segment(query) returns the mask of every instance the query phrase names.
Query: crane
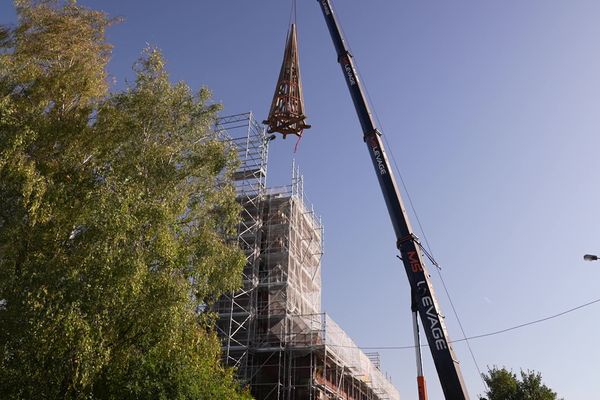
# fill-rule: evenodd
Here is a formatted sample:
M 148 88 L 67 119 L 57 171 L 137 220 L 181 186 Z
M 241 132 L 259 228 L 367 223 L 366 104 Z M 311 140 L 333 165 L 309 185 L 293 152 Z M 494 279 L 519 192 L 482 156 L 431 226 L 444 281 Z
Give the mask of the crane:
M 411 290 L 414 335 L 416 344 L 418 392 L 420 400 L 426 400 L 427 394 L 422 369 L 419 339 L 417 313 L 420 318 L 444 395 L 447 400 L 468 400 L 469 398 L 457 358 L 452 347 L 428 271 L 423 259 L 422 250 L 419 240 L 413 231 L 400 194 L 396 180 L 390 166 L 382 138 L 372 114 L 360 79 L 357 72 L 356 65 L 345 40 L 330 0 L 318 0 L 335 48 L 338 60 L 353 102 L 363 133 L 363 138 L 367 146 L 392 223 L 397 240 L 396 244 L 407 275 Z

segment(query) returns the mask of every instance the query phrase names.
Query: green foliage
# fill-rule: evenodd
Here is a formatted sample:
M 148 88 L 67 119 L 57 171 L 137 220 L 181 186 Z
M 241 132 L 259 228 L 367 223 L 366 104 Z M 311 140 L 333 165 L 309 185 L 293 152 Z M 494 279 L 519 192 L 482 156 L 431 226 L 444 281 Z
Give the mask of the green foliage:
M 135 66 L 137 81 L 122 93 L 108 94 L 106 80 L 106 64 L 111 53 L 103 34 L 111 22 L 105 14 L 78 6 L 74 2 L 17 0 L 18 26 L 0 28 L 0 399 L 230 399 L 249 398 L 236 385 L 232 372 L 219 365 L 220 349 L 209 315 L 196 313 L 198 307 L 239 286 L 244 257 L 240 250 L 226 243 L 233 232 L 239 212 L 228 176 L 235 167 L 235 153 L 216 138 L 210 128 L 218 111 L 206 89 L 194 94 L 185 84 L 169 82 L 160 52 L 148 48 Z
M 483 378 L 488 388 L 484 397 L 480 397 L 480 400 L 557 400 L 558 398 L 556 393 L 542 383 L 541 373 L 533 371 L 520 371 L 521 380 L 519 380 L 516 374 L 504 368 L 499 369 L 496 367 L 489 369 L 488 374 L 483 374 Z

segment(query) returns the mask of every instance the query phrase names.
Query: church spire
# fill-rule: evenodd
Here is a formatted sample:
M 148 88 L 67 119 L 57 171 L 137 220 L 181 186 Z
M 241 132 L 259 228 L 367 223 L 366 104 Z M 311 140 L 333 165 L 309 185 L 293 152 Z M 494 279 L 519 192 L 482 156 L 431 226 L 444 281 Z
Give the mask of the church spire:
M 268 119 L 262 122 L 267 125 L 268 133 L 278 132 L 283 134 L 284 139 L 289 133 L 302 137 L 303 130 L 311 127 L 305 123 L 306 116 L 304 114 L 304 103 L 300 73 L 296 29 L 295 24 L 292 23 L 288 34 L 284 57 L 271 106 Z

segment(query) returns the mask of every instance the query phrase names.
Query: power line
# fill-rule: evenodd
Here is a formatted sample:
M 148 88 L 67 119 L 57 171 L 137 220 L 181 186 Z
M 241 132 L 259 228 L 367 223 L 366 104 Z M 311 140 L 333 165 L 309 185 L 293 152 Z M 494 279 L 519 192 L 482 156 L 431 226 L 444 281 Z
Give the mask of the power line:
M 366 92 L 369 103 L 373 106 L 372 110 L 380 128 L 387 150 L 391 157 L 397 173 L 400 179 L 403 188 L 408 198 L 409 203 L 424 239 L 429 253 L 418 240 L 416 243 L 432 262 L 437 271 L 447 297 L 450 303 L 452 310 L 461 330 L 463 336 L 463 340 L 466 341 L 467 347 L 476 368 L 482 380 L 484 387 L 487 388 L 487 384 L 483 378 L 482 372 L 476 358 L 457 311 L 455 307 L 447 287 L 443 279 L 441 272 L 441 268 L 433 257 L 431 247 L 428 240 L 417 212 L 405 182 L 399 168 L 394 154 L 385 134 L 383 134 L 384 128 L 370 95 L 370 94 L 363 76 L 364 88 Z M 357 68 L 359 76 L 361 75 Z
M 396 172 L 400 179 L 403 189 L 407 196 L 410 206 L 415 217 L 426 244 L 428 251 L 423 247 L 418 240 L 416 243 L 432 262 L 436 269 L 443 286 L 444 290 L 449 301 L 454 315 L 457 320 L 463 336 L 462 340 L 466 342 L 469 353 L 480 376 L 483 376 L 481 370 L 469 341 L 462 323 L 441 273 L 441 268 L 438 263 L 434 259 L 430 244 L 415 207 L 413 203 L 412 198 L 398 166 L 395 156 L 385 134 L 383 134 L 384 130 L 383 124 L 380 119 L 375 108 L 366 84 L 363 76 L 364 85 L 369 103 L 373 104 L 373 111 L 379 126 L 380 126 L 383 138 L 393 162 Z M 488 384 L 482 379 L 485 388 Z
M 600 302 L 600 298 L 552 315 L 550 316 L 534 320 L 507 328 L 491 332 L 451 341 L 450 343 L 455 343 L 474 339 L 478 339 L 497 335 L 518 329 L 554 319 Z M 395 350 L 414 349 L 415 345 L 409 345 L 405 346 L 379 346 L 359 347 L 360 349 L 367 350 Z M 355 347 L 353 346 L 335 345 L 331 345 L 331 347 Z M 429 347 L 425 343 L 422 347 Z
M 451 307 L 456 318 L 460 328 L 463 335 L 463 339 L 460 339 L 466 342 L 469 352 L 475 365 L 480 377 L 484 376 L 483 375 L 470 344 L 469 339 L 466 334 L 465 330 L 463 327 L 461 320 L 458 315 L 458 313 L 455 307 L 451 297 L 441 273 L 441 268 L 436 268 L 436 269 L 443 286 L 445 292 L 449 300 Z M 488 388 L 487 383 L 482 379 L 486 389 Z

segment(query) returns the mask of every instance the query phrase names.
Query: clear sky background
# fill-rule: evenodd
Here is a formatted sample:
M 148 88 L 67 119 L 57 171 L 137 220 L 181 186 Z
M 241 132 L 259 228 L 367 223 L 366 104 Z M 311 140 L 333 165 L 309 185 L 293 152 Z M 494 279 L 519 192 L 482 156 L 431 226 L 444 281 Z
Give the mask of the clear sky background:
M 600 298 L 600 264 L 581 261 L 585 252 L 600 252 L 600 22 L 600 4 L 597 0 L 395 1 L 337 1 L 335 7 L 393 154 L 405 180 L 467 335 L 478 335 L 534 320 Z M 395 238 L 358 123 L 319 6 L 315 0 L 298 0 L 299 44 L 308 122 L 313 125 L 293 155 L 294 139 L 271 141 L 268 184 L 288 184 L 294 156 L 305 175 L 305 191 L 325 222 L 325 254 L 323 261 L 323 303 L 326 310 L 360 346 L 372 347 L 412 345 L 412 333 L 408 282 L 395 253 Z M 266 118 L 280 66 L 292 0 L 255 0 L 147 1 L 85 0 L 80 3 L 123 17 L 125 21 L 109 30 L 108 38 L 115 47 L 109 68 L 117 89 L 133 76 L 131 66 L 147 42 L 163 49 L 173 80 L 186 80 L 194 89 L 206 84 L 225 107 L 223 115 L 253 110 L 259 120 Z M 600 303 L 552 320 L 499 335 L 470 341 L 481 370 L 492 365 L 539 370 L 547 384 L 568 400 L 597 398 L 600 392 L 598 332 L 600 328 Z M 390 374 L 403 399 L 417 398 L 413 350 L 381 350 L 383 369 Z M 472 398 L 483 392 L 483 383 L 463 342 L 454 345 Z M 452 339 L 463 337 L 435 271 L 431 272 Z M 425 349 L 424 358 L 431 399 L 443 398 L 429 352 Z M 10 1 L 0 1 L 0 21 L 15 21 Z

